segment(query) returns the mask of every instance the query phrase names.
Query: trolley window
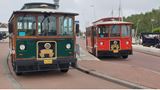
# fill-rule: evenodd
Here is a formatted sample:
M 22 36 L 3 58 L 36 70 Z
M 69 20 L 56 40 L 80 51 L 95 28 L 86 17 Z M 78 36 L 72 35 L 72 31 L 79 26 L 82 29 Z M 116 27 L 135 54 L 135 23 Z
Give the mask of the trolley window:
M 60 35 L 65 36 L 73 36 L 73 19 L 71 17 L 61 16 L 60 19 Z
M 132 35 L 131 34 L 131 30 L 130 26 L 126 25 L 122 25 L 121 28 L 123 38 L 124 37 Z
M 34 36 L 36 31 L 36 18 L 33 16 L 26 15 L 24 16 L 19 16 L 17 19 L 17 24 L 18 36 Z
M 113 37 L 120 37 L 120 26 L 118 25 L 113 25 L 112 27 L 111 25 L 111 29 L 110 36 Z
M 99 37 L 103 38 L 104 37 L 109 37 L 109 26 L 99 26 L 99 31 L 98 29 L 99 33 Z
M 57 35 L 56 26 L 56 17 L 54 16 L 45 15 L 43 16 L 39 16 L 38 19 L 38 35 L 41 36 L 53 36 Z

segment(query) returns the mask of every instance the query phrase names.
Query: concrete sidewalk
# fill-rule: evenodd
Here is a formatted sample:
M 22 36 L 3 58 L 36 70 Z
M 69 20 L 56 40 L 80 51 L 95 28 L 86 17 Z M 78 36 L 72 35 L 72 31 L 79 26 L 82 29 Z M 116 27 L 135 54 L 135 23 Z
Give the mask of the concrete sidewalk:
M 160 57 L 160 49 L 158 49 L 154 47 L 147 47 L 140 45 L 131 45 L 133 46 L 133 50 L 138 52 L 142 52 L 143 53 L 152 55 Z
M 95 60 L 98 61 L 99 59 L 94 56 L 82 48 L 80 46 L 80 55 L 77 55 L 77 59 L 80 60 L 93 60 L 91 61 Z

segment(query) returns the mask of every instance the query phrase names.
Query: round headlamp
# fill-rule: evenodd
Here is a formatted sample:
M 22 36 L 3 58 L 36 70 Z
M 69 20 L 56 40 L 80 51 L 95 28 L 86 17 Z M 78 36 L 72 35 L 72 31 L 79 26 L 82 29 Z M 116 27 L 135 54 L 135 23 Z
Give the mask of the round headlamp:
M 100 42 L 100 45 L 104 45 L 104 43 L 102 42 Z
M 69 49 L 71 48 L 71 44 L 66 44 L 66 48 Z
M 25 50 L 25 45 L 21 44 L 23 45 L 20 45 L 20 50 Z
M 128 45 L 129 43 L 127 40 L 126 44 Z

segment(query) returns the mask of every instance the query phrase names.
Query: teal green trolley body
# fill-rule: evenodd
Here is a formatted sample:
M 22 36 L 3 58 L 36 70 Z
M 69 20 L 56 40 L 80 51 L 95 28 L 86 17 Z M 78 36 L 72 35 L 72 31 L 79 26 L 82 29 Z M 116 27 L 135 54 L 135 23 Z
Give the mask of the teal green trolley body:
M 46 71 L 51 70 L 59 70 L 62 72 L 66 72 L 69 70 L 69 66 L 75 66 L 77 61 L 76 57 L 75 48 L 76 41 L 75 26 L 75 16 L 79 14 L 73 13 L 63 12 L 57 11 L 56 6 L 57 5 L 45 3 L 29 3 L 24 5 L 24 6 L 21 10 L 13 12 L 13 13 L 9 21 L 10 44 L 10 51 L 11 59 L 14 70 L 18 75 L 24 72 Z

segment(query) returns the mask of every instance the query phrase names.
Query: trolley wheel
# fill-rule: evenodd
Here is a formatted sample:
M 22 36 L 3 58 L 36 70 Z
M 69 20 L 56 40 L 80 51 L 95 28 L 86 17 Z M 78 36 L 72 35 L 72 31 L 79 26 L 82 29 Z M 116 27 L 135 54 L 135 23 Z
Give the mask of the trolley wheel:
M 68 69 L 62 69 L 61 71 L 62 73 L 66 73 L 70 70 Z
M 123 55 L 122 57 L 123 59 L 127 59 L 128 57 L 128 55 Z
M 61 72 L 66 73 L 69 71 L 69 63 L 65 64 L 61 64 L 59 65 L 60 69 Z
M 13 70 L 14 70 L 16 75 L 19 76 L 20 76 L 24 73 L 22 72 L 17 71 L 18 67 L 14 62 L 13 64 Z
M 17 76 L 21 76 L 22 74 L 22 72 L 15 72 Z
M 73 67 L 77 67 L 77 62 L 73 62 L 75 63 L 71 63 L 72 68 Z

